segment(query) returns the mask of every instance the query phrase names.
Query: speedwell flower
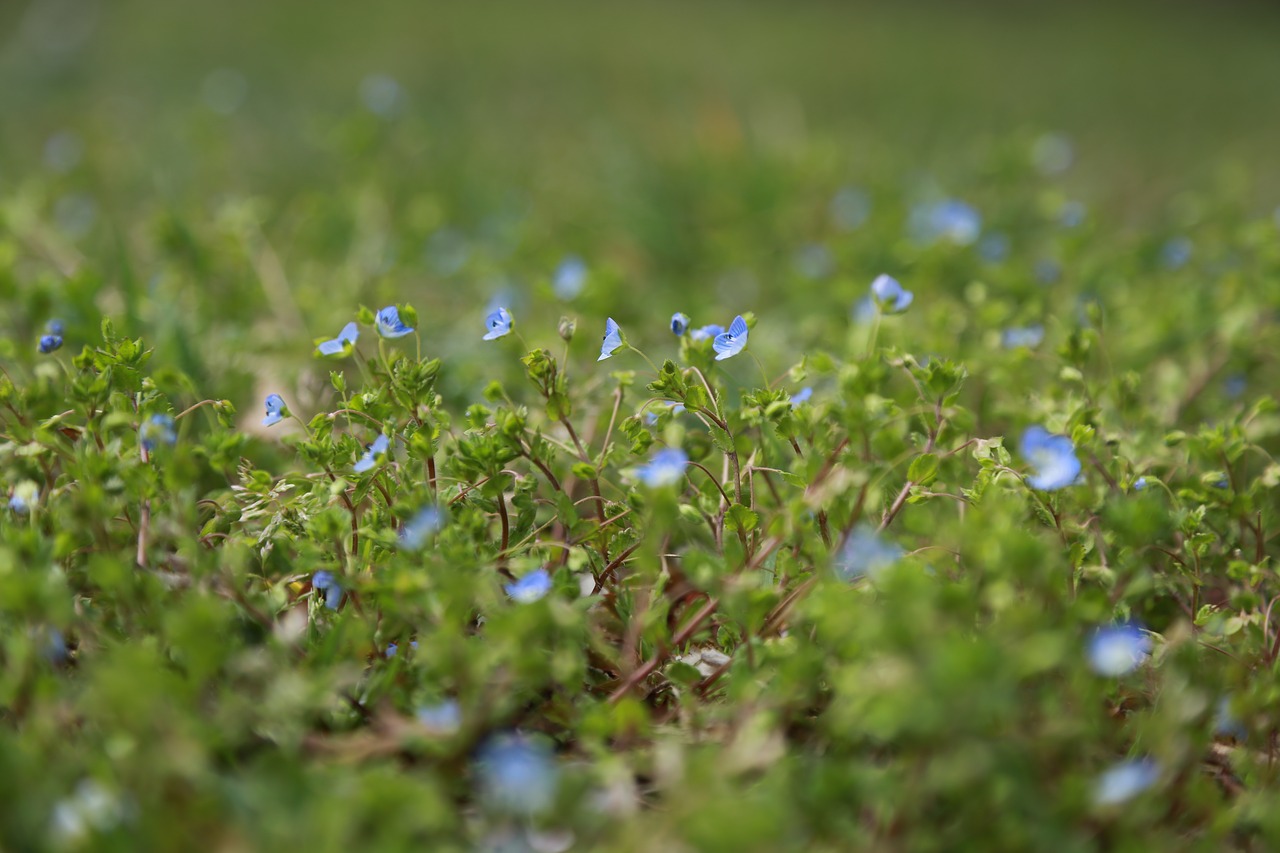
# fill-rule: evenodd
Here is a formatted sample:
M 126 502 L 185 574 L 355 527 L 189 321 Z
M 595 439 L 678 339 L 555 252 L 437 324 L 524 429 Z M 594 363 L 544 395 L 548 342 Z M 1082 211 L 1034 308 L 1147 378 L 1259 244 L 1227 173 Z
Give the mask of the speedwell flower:
M 558 780 L 558 771 L 550 750 L 541 743 L 519 735 L 504 735 L 490 740 L 479 753 L 478 776 L 484 799 L 497 809 L 516 814 L 532 815 L 548 810 L 554 801 Z
M 670 326 L 672 333 L 678 336 L 682 336 L 689 330 L 690 319 L 688 315 L 680 312 L 677 312 L 671 316 Z
M 1160 768 L 1157 762 L 1149 758 L 1127 760 L 1114 765 L 1098 777 L 1094 791 L 1094 804 L 1101 806 L 1117 805 L 1127 801 L 1155 784 L 1160 777 Z
M 369 470 L 375 466 L 378 456 L 386 452 L 390 445 L 389 438 L 385 435 L 379 435 L 366 450 L 362 457 L 355 464 L 352 469 L 359 474 Z
M 605 332 L 603 337 L 600 355 L 597 361 L 602 361 L 610 357 L 619 349 L 623 346 L 623 341 L 620 328 L 616 322 L 611 318 L 607 318 Z
M 810 387 L 805 387 L 791 396 L 790 403 L 794 406 L 802 404 L 810 400 L 814 390 Z
M 519 603 L 531 603 L 544 597 L 551 588 L 551 577 L 545 568 L 540 568 L 512 583 L 504 585 L 504 589 L 510 598 Z
M 1036 470 L 1026 481 L 1035 489 L 1046 491 L 1061 489 L 1074 483 L 1081 472 L 1081 464 L 1075 453 L 1074 445 L 1068 436 L 1051 434 L 1041 426 L 1032 426 L 1023 433 L 1019 451 Z
M 657 451 L 647 465 L 641 467 L 637 473 L 640 479 L 647 485 L 654 488 L 659 488 L 677 483 L 685 476 L 685 469 L 688 463 L 688 456 L 680 448 L 667 448 Z
M 393 305 L 381 309 L 376 316 L 376 327 L 379 334 L 385 338 L 398 338 L 415 332 L 414 328 L 406 325 L 401 319 L 397 307 Z
M 710 324 L 693 330 L 690 334 L 692 341 L 699 341 L 707 339 L 713 339 L 725 332 L 724 327 L 718 324 Z
M 60 348 L 63 344 L 63 338 L 60 334 L 51 333 L 43 335 L 39 340 L 38 345 L 38 351 L 43 354 L 49 354 Z
M 343 591 L 335 576 L 329 571 L 322 570 L 314 573 L 312 577 L 312 589 L 325 592 L 324 604 L 328 609 L 336 610 L 341 602 Z
M 444 524 L 444 516 L 440 509 L 434 506 L 427 506 L 419 511 L 401 527 L 398 539 L 399 547 L 406 550 L 420 550 Z
M 1139 666 L 1149 656 L 1152 645 L 1150 636 L 1133 623 L 1101 627 L 1095 630 L 1088 643 L 1087 654 L 1089 665 L 1097 674 L 1109 677 L 1116 677 L 1126 674 Z
M 453 699 L 447 699 L 435 705 L 419 707 L 416 712 L 416 716 L 419 722 L 433 733 L 443 735 L 451 734 L 457 731 L 461 726 L 461 714 L 458 702 Z
M 487 331 L 482 340 L 493 340 L 505 336 L 511 332 L 514 324 L 514 319 L 507 309 L 503 307 L 498 307 L 487 315 L 485 320 Z
M 852 581 L 865 576 L 873 579 L 897 563 L 904 555 L 902 548 L 895 543 L 883 539 L 877 531 L 868 525 L 862 524 L 852 532 L 837 556 L 835 562 L 835 570 L 845 581 Z
M 263 426 L 271 426 L 284 420 L 288 414 L 288 409 L 282 397 L 277 394 L 270 394 L 265 401 L 266 414 L 263 420 Z
M 897 280 L 886 274 L 880 274 L 872 283 L 870 288 L 872 297 L 875 303 L 880 310 L 887 313 L 902 313 L 913 303 L 914 295 L 911 291 L 905 290 Z
M 172 445 L 176 443 L 177 437 L 173 417 L 167 414 L 152 414 L 139 428 L 140 441 L 143 448 L 149 452 L 154 450 L 158 442 Z
M 747 345 L 749 331 L 743 316 L 739 315 L 734 318 L 727 332 L 717 335 L 713 342 L 713 348 L 717 353 L 715 360 L 724 360 L 739 354 Z
M 1002 334 L 1002 346 L 1009 349 L 1023 347 L 1033 349 L 1039 346 L 1043 341 L 1045 332 L 1043 325 L 1036 324 L 1025 327 L 1012 327 L 1004 330 Z
M 552 278 L 552 288 L 558 298 L 568 301 L 578 297 L 584 288 L 588 277 L 588 269 L 585 262 L 579 257 L 571 255 L 563 259 L 554 271 Z
M 349 353 L 358 339 L 359 331 L 357 323 L 349 322 L 342 329 L 337 338 L 321 342 L 317 347 L 320 354 L 325 355 L 345 355 Z

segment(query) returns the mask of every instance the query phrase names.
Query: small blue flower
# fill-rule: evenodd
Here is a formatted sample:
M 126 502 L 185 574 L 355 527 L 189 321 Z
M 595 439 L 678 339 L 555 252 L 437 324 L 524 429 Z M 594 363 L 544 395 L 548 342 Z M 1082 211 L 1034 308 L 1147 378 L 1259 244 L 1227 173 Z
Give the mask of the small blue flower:
M 911 211 L 908 228 L 912 236 L 920 242 L 931 243 L 944 239 L 957 245 L 968 245 L 977 240 L 981 232 L 982 221 L 979 213 L 970 205 L 955 198 L 942 201 L 918 205 Z
M 793 258 L 793 266 L 798 274 L 809 280 L 818 280 L 831 274 L 835 267 L 835 261 L 830 250 L 824 245 L 817 243 L 812 243 L 804 246 L 796 252 Z
M 683 313 L 677 312 L 671 316 L 670 326 L 672 333 L 678 336 L 682 336 L 688 331 L 690 322 L 689 316 Z
M 29 510 L 29 506 L 26 500 L 20 495 L 16 493 L 10 496 L 8 505 L 10 510 L 16 514 L 26 514 Z
M 62 336 L 64 333 L 64 325 L 62 321 L 57 319 L 53 319 L 48 322 L 46 326 L 46 330 L 50 335 Z
M 376 313 L 376 327 L 379 334 L 385 338 L 399 338 L 414 332 L 414 328 L 405 325 L 402 321 L 397 307 L 393 305 L 385 307 Z
M 1002 334 L 1002 347 L 1009 349 L 1022 347 L 1033 349 L 1039 346 L 1043 341 L 1045 331 L 1043 325 L 1036 324 L 1024 327 L 1012 327 L 1004 330 Z
M 552 278 L 552 286 L 556 296 L 561 299 L 567 301 L 574 299 L 581 293 L 585 286 L 588 276 L 588 269 L 584 261 L 578 256 L 571 255 L 564 258 L 554 271 Z
M 905 290 L 897 280 L 886 274 L 880 274 L 871 284 L 871 295 L 877 307 L 884 312 L 894 314 L 903 312 L 913 303 L 914 295 L 911 291 Z
M 504 585 L 504 589 L 510 598 L 519 603 L 531 603 L 544 597 L 550 590 L 552 585 L 550 576 L 545 568 L 540 568 L 512 583 Z
M 152 414 L 139 428 L 140 442 L 143 448 L 149 452 L 154 450 L 158 443 L 173 445 L 177 442 L 177 437 L 173 417 L 167 414 Z
M 713 342 L 713 348 L 717 354 L 714 360 L 719 361 L 730 358 L 742 352 L 748 341 L 749 330 L 743 317 L 740 315 L 735 317 L 729 327 L 728 331 L 716 336 Z
M 873 580 L 885 571 L 899 562 L 904 555 L 903 549 L 895 543 L 886 540 L 871 526 L 863 524 L 855 528 L 841 549 L 835 560 L 835 570 L 845 581 L 853 581 L 865 576 Z
M 389 659 L 396 656 L 398 652 L 398 643 L 393 642 L 388 644 L 385 653 L 385 657 Z M 418 647 L 418 642 L 415 640 L 410 642 L 410 648 L 416 651 Z
M 343 327 L 337 338 L 321 342 L 317 347 L 318 351 L 323 355 L 348 355 L 358 339 L 359 331 L 357 323 L 350 322 Z
M 514 324 L 514 319 L 507 309 L 503 307 L 499 307 L 487 315 L 485 322 L 488 330 L 482 340 L 493 340 L 505 336 L 511 332 Z
M 978 253 L 983 260 L 992 263 L 999 263 L 1006 259 L 1010 250 L 1010 241 L 1007 235 L 999 232 L 995 232 L 984 236 L 978 243 Z
M 1233 373 L 1225 379 L 1222 386 L 1224 394 L 1229 398 L 1234 399 L 1238 398 L 1244 394 L 1248 387 L 1247 378 L 1244 374 L 1238 373 Z
M 540 743 L 519 735 L 503 735 L 490 740 L 480 751 L 477 770 L 483 798 L 496 809 L 517 814 L 532 815 L 547 811 L 554 802 L 558 783 L 558 772 L 550 750 Z
M 619 349 L 623 346 L 623 341 L 620 328 L 616 322 L 611 318 L 607 318 L 605 332 L 603 337 L 600 355 L 597 361 L 602 361 L 610 357 Z
M 1150 485 L 1146 476 L 1141 476 L 1133 482 L 1132 487 L 1134 490 L 1139 491 L 1146 489 Z
M 1061 267 L 1055 260 L 1047 258 L 1041 258 L 1034 263 L 1033 273 L 1036 279 L 1040 284 L 1047 285 L 1053 284 L 1060 280 L 1062 273 Z
M 1108 677 L 1116 677 L 1126 674 L 1139 666 L 1149 656 L 1152 645 L 1151 637 L 1136 625 L 1126 623 L 1118 625 L 1100 627 L 1094 631 L 1088 643 L 1087 654 L 1089 665 L 1097 674 Z
M 1179 237 L 1170 240 L 1161 247 L 1160 254 L 1161 263 L 1167 268 L 1175 270 L 1184 266 L 1190 261 L 1193 251 L 1193 245 L 1189 238 Z
M 1158 781 L 1160 774 L 1159 763 L 1149 758 L 1127 760 L 1114 765 L 1099 776 L 1095 784 L 1094 795 L 1094 804 L 1101 806 L 1117 805 L 1129 800 L 1152 786 Z
M 40 642 L 40 646 L 43 657 L 50 663 L 55 665 L 65 663 L 69 657 L 64 635 L 56 627 L 47 627 L 38 631 L 37 638 Z
M 277 394 L 272 394 L 267 397 L 265 402 L 266 414 L 263 420 L 263 426 L 270 427 L 284 420 L 288 414 L 288 409 L 282 397 Z
M 312 577 L 312 585 L 313 589 L 325 592 L 324 604 L 328 609 L 337 610 L 342 599 L 343 591 L 335 576 L 329 571 L 322 570 L 314 573 Z
M 1063 205 L 1059 213 L 1059 221 L 1062 226 L 1068 228 L 1073 228 L 1077 227 L 1083 223 L 1087 214 L 1087 209 L 1083 203 L 1076 201 L 1067 201 Z
M 637 475 L 648 487 L 659 488 L 676 484 L 684 478 L 689 456 L 680 448 L 665 448 L 656 452 L 648 463 L 637 470 Z
M 829 205 L 829 215 L 836 226 L 840 229 L 846 231 L 856 229 L 866 222 L 870 215 L 872 206 L 870 196 L 864 191 L 854 187 L 843 187 L 835 194 Z
M 644 412 L 644 419 L 646 424 L 651 426 L 656 424 L 662 412 L 653 410 L 659 408 L 664 408 L 673 415 L 682 413 L 687 410 L 683 404 L 671 402 L 662 402 L 654 405 L 654 407 Z
M 791 405 L 796 406 L 807 402 L 811 399 L 813 392 L 812 387 L 805 387 L 791 396 L 790 401 Z
M 855 323 L 862 325 L 868 324 L 875 319 L 879 312 L 875 301 L 869 294 L 860 298 L 854 305 L 852 311 L 852 318 Z
M 33 481 L 25 480 L 14 487 L 8 503 L 9 509 L 16 514 L 25 514 L 30 511 L 31 506 L 37 502 L 39 495 L 39 487 Z
M 415 714 L 421 724 L 436 734 L 451 734 L 457 731 L 461 726 L 461 717 L 460 708 L 457 701 L 453 699 L 447 699 L 435 705 L 419 707 Z
M 442 528 L 444 521 L 444 515 L 436 506 L 427 506 L 419 511 L 401 527 L 398 538 L 399 548 L 407 550 L 419 550 Z
M 53 352 L 60 348 L 63 344 L 63 337 L 58 334 L 46 334 L 39 339 L 38 346 L 38 351 L 43 354 L 48 354 Z
M 366 450 L 362 457 L 353 465 L 353 470 L 357 473 L 362 473 L 373 468 L 379 455 L 387 452 L 390 445 L 389 438 L 385 435 L 379 435 Z
M 1248 732 L 1246 728 L 1237 716 L 1231 710 L 1229 696 L 1222 696 L 1216 706 L 1213 722 L 1214 735 L 1224 737 L 1232 737 L 1241 741 L 1247 738 Z
M 1081 471 L 1081 464 L 1075 453 L 1074 445 L 1068 436 L 1051 434 L 1041 426 L 1032 426 L 1023 433 L 1020 446 L 1020 452 L 1036 470 L 1026 480 L 1033 488 L 1044 491 L 1056 490 L 1074 484 Z
M 699 341 L 707 339 L 713 339 L 724 333 L 724 327 L 717 324 L 711 324 L 695 329 L 691 333 L 691 339 L 694 341 Z

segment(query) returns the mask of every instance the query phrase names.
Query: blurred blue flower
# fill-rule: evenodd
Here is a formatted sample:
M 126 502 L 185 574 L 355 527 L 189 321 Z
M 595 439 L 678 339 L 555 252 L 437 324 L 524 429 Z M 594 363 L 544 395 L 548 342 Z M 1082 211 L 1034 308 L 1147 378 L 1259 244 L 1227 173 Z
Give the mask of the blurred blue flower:
M 67 662 L 68 652 L 64 635 L 56 627 L 47 627 L 39 630 L 37 637 L 39 641 L 41 652 L 46 661 L 55 665 Z
M 399 548 L 407 550 L 420 550 L 442 527 L 444 523 L 444 513 L 435 506 L 427 506 L 419 511 L 411 518 L 403 524 L 399 532 L 398 540 Z
M 343 591 L 335 576 L 329 571 L 322 570 L 314 573 L 312 577 L 312 588 L 325 593 L 324 604 L 328 609 L 336 610 L 341 602 Z
M 479 752 L 477 771 L 482 795 L 489 805 L 501 811 L 524 815 L 532 815 L 547 811 L 554 803 L 558 781 L 558 772 L 551 751 L 541 743 L 519 735 L 494 736 Z
M 665 448 L 656 452 L 647 464 L 637 469 L 637 475 L 648 487 L 659 488 L 675 484 L 683 480 L 688 462 L 688 455 L 680 448 Z
M 860 324 L 866 324 L 871 322 L 879 313 L 875 300 L 869 295 L 865 295 L 855 302 L 852 309 L 852 318 L 855 323 Z
M 43 354 L 49 354 L 60 348 L 63 344 L 63 336 L 53 333 L 43 335 L 39 340 L 38 345 L 38 351 Z
M 712 339 L 724 333 L 724 327 L 717 324 L 711 324 L 695 329 L 691 333 L 691 339 L 694 341 L 701 341 L 709 338 Z
M 979 242 L 978 247 L 979 256 L 985 261 L 992 263 L 998 263 L 1006 259 L 1010 250 L 1010 241 L 1007 235 L 999 232 L 994 232 L 984 236 Z
M 143 448 L 149 452 L 154 450 L 158 443 L 175 445 L 177 438 L 173 416 L 166 414 L 153 414 L 143 422 L 139 429 L 140 442 Z
M 390 445 L 389 438 L 385 435 L 379 435 L 366 450 L 362 457 L 353 465 L 353 470 L 357 473 L 362 473 L 373 468 L 377 460 L 377 456 L 386 452 Z
M 347 355 L 358 339 L 359 331 L 357 323 L 350 322 L 343 327 L 337 338 L 321 342 L 317 347 L 318 351 L 323 355 Z
M 914 296 L 912 292 L 905 290 L 897 280 L 886 274 L 880 274 L 872 283 L 870 289 L 872 298 L 880 310 L 892 314 L 900 313 L 904 311 L 912 304 Z
M 664 401 L 656 404 L 644 412 L 644 419 L 646 424 L 651 426 L 657 423 L 661 413 L 653 409 L 657 408 L 664 408 L 673 415 L 685 412 L 685 405 L 677 403 Z
M 588 276 L 588 269 L 584 261 L 579 256 L 571 255 L 564 258 L 555 269 L 552 278 L 553 291 L 558 298 L 568 301 L 577 297 L 584 289 Z
M 1146 476 L 1141 476 L 1133 482 L 1132 487 L 1134 490 L 1139 491 L 1146 489 L 1149 484 Z
M 512 315 L 504 307 L 499 307 L 487 315 L 485 322 L 488 330 L 482 340 L 493 340 L 509 334 L 512 330 L 514 322 Z
M 794 406 L 799 405 L 809 401 L 812 396 L 814 390 L 810 387 L 805 387 L 791 396 L 790 403 Z
M 617 323 L 611 318 L 607 318 L 604 337 L 603 337 L 600 355 L 597 361 L 602 361 L 610 357 L 619 349 L 623 346 L 623 342 L 620 329 Z
M 1139 666 L 1149 656 L 1152 646 L 1151 638 L 1139 627 L 1130 623 L 1099 627 L 1092 633 L 1087 646 L 1087 657 L 1090 666 L 1097 674 L 1108 677 L 1116 677 L 1126 674 Z
M 419 707 L 416 712 L 416 716 L 419 722 L 433 733 L 442 735 L 455 733 L 461 726 L 461 714 L 458 702 L 453 699 L 447 699 L 435 705 Z
M 832 273 L 835 267 L 835 261 L 829 248 L 819 243 L 810 243 L 800 248 L 793 257 L 793 266 L 798 274 L 809 280 L 817 280 L 826 277 Z
M 385 652 L 385 658 L 390 658 L 395 657 L 398 653 L 398 643 L 392 642 L 387 645 Z M 417 650 L 418 646 L 418 642 L 415 640 L 410 642 L 410 649 Z
M 1032 162 L 1043 175 L 1057 175 L 1069 169 L 1074 160 L 1074 147 L 1069 137 L 1057 132 L 1041 135 L 1032 146 Z
M 690 317 L 683 313 L 677 312 L 671 316 L 670 326 L 672 333 L 678 336 L 682 336 L 688 331 L 690 323 Z
M 1235 399 L 1243 395 L 1247 388 L 1247 377 L 1241 373 L 1233 373 L 1224 380 L 1223 385 L 1223 392 L 1228 398 Z
M 511 583 L 504 585 L 504 589 L 511 599 L 520 603 L 531 603 L 544 597 L 550 590 L 552 585 L 550 576 L 545 568 L 540 568 Z
M 31 480 L 24 480 L 15 486 L 10 497 L 8 504 L 10 510 L 18 514 L 24 514 L 28 512 L 33 504 L 37 502 L 39 495 L 39 486 Z
M 1104 806 L 1117 805 L 1127 801 L 1155 784 L 1160 777 L 1160 768 L 1157 762 L 1149 758 L 1125 760 L 1113 766 L 1100 775 L 1095 783 L 1094 794 L 1095 805 Z
M 1222 696 L 1216 706 L 1213 721 L 1213 728 L 1215 736 L 1232 737 L 1243 742 L 1247 737 L 1248 731 L 1238 717 L 1231 710 L 1229 696 Z
M 714 360 L 719 361 L 730 358 L 742 352 L 748 341 L 749 330 L 743 317 L 739 315 L 734 318 L 727 331 L 716 336 L 713 342 L 713 348 L 717 354 Z
M 385 338 L 398 338 L 415 332 L 414 328 L 405 325 L 402 321 L 397 306 L 386 306 L 376 314 L 376 327 L 379 334 Z
M 1081 464 L 1075 453 L 1074 445 L 1068 436 L 1051 434 L 1041 426 L 1032 426 L 1023 433 L 1020 445 L 1020 453 L 1036 470 L 1026 480 L 1033 488 L 1044 491 L 1052 491 L 1074 484 L 1081 471 Z
M 1087 214 L 1087 209 L 1083 203 L 1076 201 L 1067 201 L 1062 206 L 1059 212 L 1059 221 L 1061 225 L 1067 228 L 1073 228 L 1077 227 L 1083 223 Z
M 981 232 L 981 215 L 970 205 L 955 198 L 937 202 L 918 205 L 911 212 L 908 224 L 909 231 L 917 241 L 928 243 L 945 240 L 958 245 L 968 245 L 977 240 Z
M 277 394 L 270 394 L 265 401 L 266 414 L 263 420 L 263 426 L 269 427 L 284 420 L 288 412 L 287 407 L 282 397 Z
M 841 230 L 847 231 L 856 229 L 866 222 L 871 212 L 871 198 L 864 190 L 852 187 L 844 187 L 837 191 L 829 204 L 829 214 L 834 224 Z
M 51 319 L 46 325 L 46 330 L 50 335 L 62 336 L 64 333 L 64 325 L 62 321 L 57 319 Z
M 843 580 L 852 581 L 865 576 L 874 579 L 882 573 L 896 564 L 904 555 L 902 548 L 895 543 L 885 540 L 871 525 L 863 524 L 853 530 L 835 558 L 834 567 Z
M 385 74 L 371 74 L 362 80 L 359 89 L 360 99 L 367 110 L 380 118 L 387 119 L 394 117 L 400 110 L 402 98 L 402 88 L 396 79 Z
M 1193 251 L 1193 243 L 1184 236 L 1169 240 L 1161 247 L 1160 254 L 1161 263 L 1167 268 L 1175 270 L 1184 266 L 1190 261 Z
M 1002 334 L 1002 346 L 1009 349 L 1023 347 L 1034 349 L 1042 343 L 1045 332 L 1043 325 L 1035 324 L 1024 327 L 1012 327 L 1004 330 Z
M 1060 280 L 1062 273 L 1061 267 L 1055 260 L 1047 258 L 1041 258 L 1036 261 L 1034 265 L 1033 273 L 1037 281 L 1043 285 L 1048 285 L 1053 284 Z

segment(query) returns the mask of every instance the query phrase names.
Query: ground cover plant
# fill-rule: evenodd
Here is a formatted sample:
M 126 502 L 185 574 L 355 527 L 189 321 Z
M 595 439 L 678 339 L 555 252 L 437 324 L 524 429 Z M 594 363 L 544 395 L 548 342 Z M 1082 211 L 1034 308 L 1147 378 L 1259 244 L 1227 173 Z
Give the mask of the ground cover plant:
M 240 57 L 255 75 L 124 26 L 167 13 L 143 3 L 76 33 L 60 4 L 33 4 L 5 58 L 75 109 L 23 105 L 30 126 L 4 129 L 13 163 L 0 185 L 0 836 L 6 849 L 1051 850 L 1272 849 L 1277 824 L 1276 305 L 1280 298 L 1280 219 L 1244 157 L 1120 201 L 1104 148 L 1052 126 L 1003 126 L 969 137 L 943 160 L 891 151 L 895 131 L 842 154 L 851 136 L 837 124 L 809 128 L 774 91 L 691 107 L 689 120 L 611 109 L 611 84 L 635 102 L 672 98 L 656 73 L 646 84 L 595 83 L 547 106 L 558 118 L 598 103 L 599 123 L 528 125 L 473 59 L 432 59 L 437 68 L 466 68 L 463 104 L 407 77 L 362 68 L 335 107 L 322 97 L 273 113 L 270 50 Z M 130 67 L 111 56 L 131 38 L 152 66 L 177 70 L 130 100 Z M 241 11 L 301 68 L 312 54 L 289 38 L 294 19 Z M 949 22 L 905 18 L 891 29 L 942 46 Z M 613 68 L 602 44 L 560 57 L 567 67 Z M 1266 69 L 1277 60 L 1243 35 L 1233 63 Z M 820 40 L 828 9 L 777 22 Z M 818 83 L 789 77 L 801 104 L 825 103 Z M 339 7 L 317 6 L 316 27 L 342 29 Z

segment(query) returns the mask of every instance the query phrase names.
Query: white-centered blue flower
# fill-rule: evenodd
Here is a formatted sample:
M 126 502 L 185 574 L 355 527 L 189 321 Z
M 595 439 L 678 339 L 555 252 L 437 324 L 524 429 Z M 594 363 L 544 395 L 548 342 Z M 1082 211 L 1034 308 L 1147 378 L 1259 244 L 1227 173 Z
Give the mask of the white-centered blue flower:
M 482 797 L 494 809 L 515 814 L 532 815 L 547 811 L 554 802 L 558 783 L 558 772 L 551 751 L 540 742 L 520 735 L 502 735 L 492 739 L 480 750 L 477 770 Z
M 637 470 L 637 475 L 648 487 L 659 488 L 675 484 L 683 480 L 688 462 L 688 455 L 680 448 L 665 448 L 656 452 L 648 463 Z
M 443 512 L 435 506 L 427 506 L 419 511 L 401 526 L 398 536 L 399 547 L 405 550 L 420 550 L 443 526 L 445 520 Z
M 366 450 L 362 457 L 353 465 L 353 470 L 358 473 L 362 473 L 373 468 L 377 461 L 377 457 L 387 451 L 390 445 L 389 438 L 385 435 L 379 435 Z
M 1033 488 L 1044 491 L 1054 491 L 1075 483 L 1081 472 L 1081 463 L 1076 455 L 1074 446 L 1069 436 L 1052 434 L 1040 426 L 1032 426 L 1023 433 L 1019 449 L 1022 456 L 1027 459 L 1035 470 L 1026 480 Z
M 486 316 L 485 323 L 488 332 L 483 336 L 483 340 L 493 340 L 509 334 L 513 330 L 514 320 L 508 309 L 502 307 L 498 307 Z
M 672 315 L 670 323 L 670 328 L 673 334 L 678 336 L 682 336 L 688 331 L 691 320 L 688 315 L 681 312 L 677 312 Z
M 804 387 L 790 397 L 790 402 L 794 407 L 807 402 L 811 399 L 814 390 L 810 387 Z
M 441 735 L 453 734 L 461 728 L 461 714 L 458 702 L 453 699 L 446 699 L 434 705 L 419 707 L 416 712 L 416 716 L 419 722 L 434 734 Z
M 619 349 L 623 346 L 623 341 L 620 328 L 616 322 L 611 318 L 607 318 L 600 354 L 598 361 L 602 361 L 610 357 Z
M 337 610 L 342 598 L 343 591 L 334 574 L 325 570 L 314 572 L 312 579 L 312 588 L 325 593 L 324 604 L 328 609 Z
M 328 356 L 337 355 L 349 355 L 359 337 L 359 329 L 356 322 L 348 322 L 336 338 L 319 343 L 317 349 L 320 354 Z
M 1104 626 L 1095 630 L 1089 640 L 1086 651 L 1089 665 L 1097 674 L 1108 677 L 1117 677 L 1127 674 L 1143 663 L 1150 654 L 1152 643 L 1150 636 L 1137 625 L 1127 624 Z
M 385 338 L 398 338 L 415 332 L 414 328 L 407 325 L 401 320 L 397 306 L 386 306 L 376 313 L 376 327 L 379 334 Z
M 140 442 L 143 448 L 149 452 L 154 450 L 159 443 L 174 445 L 177 440 L 174 418 L 167 414 L 153 414 L 143 422 L 139 429 Z
M 1035 324 L 1024 327 L 1012 327 L 1004 330 L 1002 334 L 1002 344 L 1004 348 L 1010 349 L 1022 347 L 1033 349 L 1037 347 L 1043 342 L 1045 331 L 1043 325 Z
M 690 334 L 692 341 L 701 341 L 707 339 L 713 339 L 725 332 L 724 327 L 718 324 L 710 324 L 693 330 Z
M 853 530 L 835 559 L 834 565 L 837 572 L 845 581 L 853 581 L 865 576 L 873 580 L 878 576 L 898 563 L 904 555 L 903 549 L 898 545 L 885 539 L 871 526 L 863 524 Z
M 1114 765 L 1099 776 L 1094 786 L 1094 803 L 1099 806 L 1107 806 L 1118 805 L 1131 799 L 1156 784 L 1160 776 L 1160 766 L 1155 760 L 1148 758 L 1126 760 Z
M 894 278 L 886 274 L 880 274 L 873 281 L 870 287 L 871 295 L 876 305 L 882 312 L 893 314 L 904 312 L 912 303 L 914 298 L 913 292 L 907 290 Z
M 511 599 L 519 603 L 531 603 L 542 598 L 550 591 L 552 584 L 550 575 L 545 568 L 539 568 L 514 582 L 504 585 L 504 590 Z
M 730 358 L 742 352 L 748 341 L 749 331 L 745 319 L 739 315 L 734 318 L 727 331 L 716 336 L 713 342 L 713 348 L 717 354 L 715 360 L 719 361 Z
M 266 397 L 265 404 L 266 413 L 263 422 L 263 426 L 270 427 L 284 420 L 288 414 L 288 409 L 282 397 L 277 394 L 271 394 Z

